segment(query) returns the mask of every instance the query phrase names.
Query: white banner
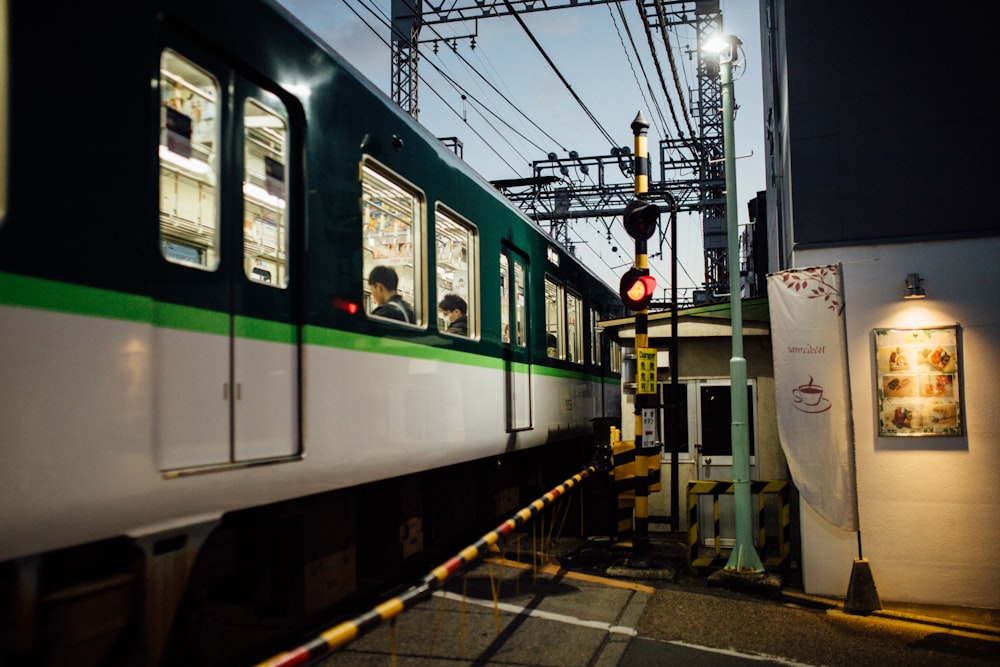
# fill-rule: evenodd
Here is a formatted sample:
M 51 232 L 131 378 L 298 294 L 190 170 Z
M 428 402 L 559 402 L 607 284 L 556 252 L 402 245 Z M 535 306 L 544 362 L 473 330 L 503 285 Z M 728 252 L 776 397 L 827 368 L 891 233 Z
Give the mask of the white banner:
M 797 489 L 813 509 L 833 524 L 845 530 L 858 530 L 857 501 L 853 454 L 854 448 L 850 406 L 841 265 L 832 265 L 779 272 L 767 275 L 779 439 Z

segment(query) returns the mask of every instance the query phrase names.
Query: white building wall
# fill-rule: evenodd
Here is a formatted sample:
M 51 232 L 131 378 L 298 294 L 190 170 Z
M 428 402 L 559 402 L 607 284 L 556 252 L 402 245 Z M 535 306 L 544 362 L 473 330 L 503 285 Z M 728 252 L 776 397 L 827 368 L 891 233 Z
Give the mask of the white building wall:
M 1000 608 L 1000 561 L 995 557 L 1000 543 L 1000 306 L 999 237 L 906 244 L 857 246 L 795 251 L 793 268 L 839 263 L 843 265 L 848 352 L 854 426 L 862 556 L 868 560 L 880 599 L 905 602 Z M 961 384 L 965 433 L 963 437 L 878 437 L 873 328 L 918 328 L 957 324 L 961 325 Z M 803 503 L 801 527 L 804 588 L 810 594 L 846 596 L 854 558 L 858 556 L 858 534 L 833 527 Z M 927 299 L 903 301 L 904 279 L 912 272 L 922 275 Z

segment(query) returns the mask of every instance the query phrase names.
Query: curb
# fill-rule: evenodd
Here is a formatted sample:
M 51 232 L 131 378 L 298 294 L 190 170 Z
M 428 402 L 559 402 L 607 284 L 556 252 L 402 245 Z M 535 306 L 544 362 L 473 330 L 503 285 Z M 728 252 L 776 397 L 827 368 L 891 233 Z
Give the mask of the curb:
M 1000 628 L 967 622 L 944 619 L 884 608 L 865 614 L 851 614 L 853 615 L 874 616 L 891 619 L 918 623 L 967 632 L 1000 637 Z M 847 614 L 852 612 L 844 611 L 844 601 L 787 590 L 781 590 L 781 597 L 783 601 L 816 608 L 835 609 Z

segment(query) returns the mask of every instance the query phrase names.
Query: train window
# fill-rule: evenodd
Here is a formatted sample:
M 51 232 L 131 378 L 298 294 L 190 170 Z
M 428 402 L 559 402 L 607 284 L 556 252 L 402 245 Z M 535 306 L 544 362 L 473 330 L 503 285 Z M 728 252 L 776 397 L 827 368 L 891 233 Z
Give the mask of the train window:
M 583 331 L 585 324 L 583 320 L 583 305 L 581 297 L 572 293 L 566 292 L 566 302 L 567 360 L 577 363 L 583 363 Z
M 601 330 L 598 325 L 599 318 L 596 310 L 592 309 L 590 311 L 591 350 L 591 363 L 597 365 L 601 365 Z
M 160 95 L 159 169 L 160 173 L 159 211 L 161 252 L 168 261 L 213 271 L 219 263 L 217 190 L 218 172 L 217 150 L 219 141 L 218 114 L 219 83 L 212 75 L 171 50 L 164 50 L 161 56 L 159 85 Z
M 511 343 L 511 316 L 510 307 L 512 295 L 514 299 L 514 327 L 516 346 L 525 347 L 525 327 L 527 312 L 525 279 L 526 275 L 524 265 L 517 261 L 513 261 L 513 296 L 510 291 L 511 287 L 510 262 L 506 254 L 500 253 L 501 313 L 502 342 Z
M 510 274 L 508 258 L 505 254 L 501 253 L 500 258 L 500 306 L 501 328 L 501 339 L 503 343 L 511 343 L 510 328 Z
M 287 139 L 288 133 L 287 114 L 279 115 L 256 100 L 248 99 L 244 105 L 244 121 L 243 238 L 245 275 L 252 281 L 279 288 L 286 288 L 288 283 L 287 266 L 287 247 L 288 241 L 286 204 L 287 200 Z M 264 92 L 272 107 L 284 112 L 284 106 L 276 96 Z
M 416 189 L 367 162 L 361 165 L 363 244 L 363 276 L 366 292 L 365 298 L 366 310 L 370 316 L 396 320 L 416 325 L 423 323 L 423 296 L 422 273 L 423 265 L 422 238 L 423 198 Z M 397 276 L 396 294 L 414 310 L 411 314 L 395 297 L 382 304 L 377 303 L 366 280 L 375 267 L 384 267 Z
M 0 152 L 0 225 L 5 220 L 7 207 L 7 178 L 9 141 L 8 134 L 8 107 L 7 98 L 8 76 L 8 51 L 7 47 L 8 37 L 7 4 L 6 0 L 0 0 L 0 142 L 4 147 Z
M 438 207 L 435 217 L 436 272 L 438 307 L 438 327 L 441 331 L 475 338 L 478 308 L 476 285 L 477 232 L 472 225 Z M 465 328 L 461 328 L 461 322 L 455 324 L 442 314 L 442 303 L 447 311 L 465 309 Z
M 526 272 L 523 264 L 514 260 L 515 318 L 515 341 L 517 346 L 522 347 L 526 346 L 525 335 L 527 315 L 526 290 Z
M 545 283 L 545 323 L 547 356 L 560 359 L 565 358 L 564 343 L 564 294 L 562 286 L 546 276 Z
M 612 372 L 621 373 L 621 347 L 616 341 L 610 341 L 609 350 L 609 367 Z

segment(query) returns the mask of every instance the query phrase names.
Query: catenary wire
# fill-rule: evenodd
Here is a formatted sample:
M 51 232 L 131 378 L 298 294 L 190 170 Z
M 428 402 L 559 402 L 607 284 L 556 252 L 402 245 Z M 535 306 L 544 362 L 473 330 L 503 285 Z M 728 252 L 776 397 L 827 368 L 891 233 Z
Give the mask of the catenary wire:
M 547 151 L 515 128 L 458 82 L 433 61 L 427 60 L 428 64 L 450 85 L 467 99 L 474 101 L 483 109 L 543 154 Z M 454 113 L 475 133 L 478 138 L 516 174 L 519 170 L 513 166 L 495 150 L 482 135 L 472 128 L 464 114 L 459 113 L 445 101 L 443 96 L 428 82 L 426 78 L 418 74 L 421 81 Z M 485 81 L 509 104 L 516 109 L 532 124 L 561 148 L 566 150 L 558 141 L 554 139 L 522 112 L 491 83 L 470 63 L 466 59 L 456 52 L 458 57 L 481 78 Z M 498 136 L 526 163 L 530 162 L 528 158 L 521 153 L 481 112 L 477 111 L 489 128 Z M 357 0 L 363 6 L 385 26 L 399 35 L 382 11 L 380 17 L 374 9 L 363 0 Z M 439 39 L 447 42 L 447 38 L 434 30 Z
M 505 5 L 510 13 L 517 21 L 525 33 L 529 38 L 557 76 L 593 123 L 608 141 L 610 146 L 616 146 L 616 141 L 600 123 L 582 100 L 573 89 L 542 47 L 520 16 L 511 4 L 509 0 L 504 0 Z
M 661 136 L 666 136 L 666 123 L 662 111 L 644 67 L 642 58 L 638 56 L 638 51 L 626 18 L 619 2 L 615 4 L 621 23 L 624 28 L 642 73 L 646 86 L 651 98 L 648 100 L 634 68 L 631 57 L 622 37 L 621 32 L 615 19 L 614 11 L 609 4 L 608 9 L 620 41 L 639 91 L 647 105 L 654 106 L 661 123 L 656 125 L 657 131 Z M 654 116 L 652 121 L 656 124 L 656 117 Z
M 453 53 L 477 76 L 498 94 L 506 103 L 546 137 L 554 143 L 562 150 L 567 150 L 561 143 L 547 132 L 526 114 L 523 111 L 520 107 L 513 102 L 471 63 L 455 49 L 452 49 Z M 434 26 L 430 24 L 429 28 L 443 41 L 447 41 L 447 38 L 440 34 Z M 412 11 L 417 11 L 413 6 L 407 3 L 407 7 Z
M 506 165 L 517 174 L 517 169 L 508 162 L 505 157 L 498 152 L 473 126 L 466 124 L 470 130 Z M 448 101 L 429 84 L 422 76 L 418 74 L 418 78 L 435 94 L 448 109 L 458 117 L 462 119 L 462 114 L 448 103 Z M 378 32 L 374 27 L 370 24 L 345 0 L 345 6 L 375 34 L 386 46 L 391 48 L 389 44 Z M 365 8 L 372 11 L 369 7 Z M 361 3 L 364 6 L 363 0 Z

